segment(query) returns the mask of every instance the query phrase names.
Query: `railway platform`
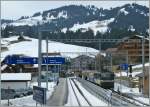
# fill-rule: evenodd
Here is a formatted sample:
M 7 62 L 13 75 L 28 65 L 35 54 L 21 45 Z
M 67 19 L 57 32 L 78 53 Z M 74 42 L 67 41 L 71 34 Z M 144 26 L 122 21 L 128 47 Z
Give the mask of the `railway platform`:
M 51 97 L 47 100 L 47 104 L 45 105 L 50 106 L 62 106 L 67 102 L 68 90 L 67 83 L 67 79 L 65 78 L 60 78 L 59 81 L 58 85 L 56 86 L 54 92 L 53 92 Z

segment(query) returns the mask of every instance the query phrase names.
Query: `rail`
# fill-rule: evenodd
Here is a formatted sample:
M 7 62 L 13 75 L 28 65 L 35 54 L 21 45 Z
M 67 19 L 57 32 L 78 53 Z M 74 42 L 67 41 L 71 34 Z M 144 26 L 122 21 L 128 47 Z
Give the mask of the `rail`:
M 141 106 L 137 104 L 133 102 L 132 102 L 128 99 L 125 97 L 113 92 L 113 90 L 111 94 L 110 91 L 111 90 L 107 90 L 96 85 L 80 78 L 77 78 L 78 81 L 90 92 L 94 95 L 101 99 L 102 100 L 108 103 L 110 103 L 114 106 L 127 106 L 131 107 L 130 106 L 132 107 L 137 106 Z

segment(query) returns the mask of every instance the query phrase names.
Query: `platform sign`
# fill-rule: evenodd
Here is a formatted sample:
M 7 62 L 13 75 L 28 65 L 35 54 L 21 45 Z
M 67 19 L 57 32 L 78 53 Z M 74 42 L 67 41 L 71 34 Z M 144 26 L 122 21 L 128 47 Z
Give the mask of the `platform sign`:
M 58 64 L 64 64 L 65 62 L 65 58 L 61 57 L 50 57 L 46 58 L 48 57 L 43 57 L 43 61 L 42 64 L 51 64 L 58 65 L 56 64 L 60 65 Z
M 37 86 L 33 86 L 33 100 L 34 100 L 39 103 L 42 104 L 46 104 L 46 88 L 39 87 Z
M 10 56 L 6 58 L 5 61 L 6 64 L 37 64 L 38 62 L 37 58 L 35 57 L 10 57 Z
M 13 56 L 9 56 L 5 58 L 5 63 L 8 64 L 38 64 L 38 58 L 36 57 L 19 57 Z M 64 64 L 65 62 L 65 58 L 61 57 L 43 57 L 42 60 L 42 64 L 56 64 L 54 65 L 60 64 Z
M 121 64 L 120 67 L 122 70 L 128 70 L 129 65 L 127 64 Z

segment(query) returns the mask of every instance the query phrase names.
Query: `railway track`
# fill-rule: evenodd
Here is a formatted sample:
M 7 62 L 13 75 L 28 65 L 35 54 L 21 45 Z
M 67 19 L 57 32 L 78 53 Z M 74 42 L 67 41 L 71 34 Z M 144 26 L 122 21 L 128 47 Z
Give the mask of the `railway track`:
M 76 79 L 84 86 L 82 87 L 85 87 L 88 91 L 102 100 L 106 102 L 111 104 L 113 106 L 130 106 L 128 107 L 132 106 L 130 107 L 137 106 L 146 106 L 148 105 L 144 105 L 144 104 L 137 101 L 135 101 L 132 99 L 130 99 L 124 96 L 120 95 L 112 90 L 107 90 L 96 85 L 92 83 L 87 81 L 80 78 Z
M 134 104 L 135 102 L 137 106 L 150 106 L 150 105 L 142 102 L 133 98 L 129 97 L 129 96 L 122 93 L 121 92 L 121 96 L 124 100 L 128 100 L 127 101 Z M 117 97 L 119 94 L 119 93 L 113 90 L 112 90 L 115 95 L 115 92 Z
M 85 96 L 82 91 L 78 86 L 73 79 L 69 78 L 69 82 L 73 91 L 79 106 L 93 106 L 91 104 Z M 80 100 L 81 98 L 82 96 L 82 100 Z M 77 93 L 78 93 L 78 94 L 77 95 Z M 79 96 L 79 94 L 80 94 L 80 95 Z M 83 102 L 84 102 L 84 103 L 83 104 Z

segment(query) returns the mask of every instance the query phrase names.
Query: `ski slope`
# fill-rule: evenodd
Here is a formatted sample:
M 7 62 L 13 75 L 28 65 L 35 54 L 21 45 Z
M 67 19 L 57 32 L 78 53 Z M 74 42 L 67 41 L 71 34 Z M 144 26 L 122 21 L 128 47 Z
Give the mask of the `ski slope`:
M 12 44 L 11 41 L 14 41 L 18 39 L 18 36 L 13 36 L 9 38 L 3 38 L 1 42 L 6 46 L 7 46 L 8 50 L 9 51 L 6 51 L 2 52 L 1 56 L 3 60 L 7 55 L 20 54 L 22 54 L 26 56 L 34 57 L 38 57 L 38 39 L 36 39 L 30 38 L 25 36 L 24 38 L 29 40 L 31 41 L 23 41 L 15 43 Z M 60 52 L 62 56 L 66 57 L 70 57 L 73 58 L 79 56 L 77 55 L 81 55 L 81 53 L 85 53 L 86 55 L 91 55 L 89 56 L 94 57 L 99 51 L 95 49 L 87 47 L 79 46 L 68 44 L 61 43 L 59 42 L 49 41 L 48 46 L 49 47 L 48 50 L 50 52 Z M 42 40 L 42 52 L 46 52 L 46 40 Z M 85 52 L 91 52 L 88 54 Z
M 98 31 L 102 33 L 105 33 L 108 29 L 108 24 L 114 21 L 114 18 L 109 18 L 111 19 L 101 21 L 95 20 L 87 23 L 81 24 L 74 24 L 74 26 L 68 30 L 74 31 L 74 32 L 80 29 L 82 29 L 82 31 L 87 31 L 89 29 L 93 30 L 95 36 Z M 63 32 L 67 31 L 66 30 L 66 28 L 62 29 Z

